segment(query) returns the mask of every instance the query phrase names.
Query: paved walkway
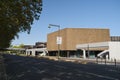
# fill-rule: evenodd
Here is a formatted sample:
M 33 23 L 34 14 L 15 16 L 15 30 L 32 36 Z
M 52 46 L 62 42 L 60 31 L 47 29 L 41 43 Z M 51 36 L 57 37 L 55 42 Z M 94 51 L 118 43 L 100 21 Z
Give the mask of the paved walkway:
M 60 61 L 73 62 L 82 64 L 93 63 L 104 65 L 112 65 L 118 67 L 120 67 L 120 61 L 116 61 L 115 63 L 115 60 L 110 61 L 112 60 L 99 59 L 101 58 L 97 59 L 90 59 L 86 58 L 86 59 L 81 58 L 77 58 L 65 57 L 60 57 L 59 59 Z M 52 60 L 58 61 L 58 57 L 52 56 L 43 56 L 43 58 L 46 58 Z

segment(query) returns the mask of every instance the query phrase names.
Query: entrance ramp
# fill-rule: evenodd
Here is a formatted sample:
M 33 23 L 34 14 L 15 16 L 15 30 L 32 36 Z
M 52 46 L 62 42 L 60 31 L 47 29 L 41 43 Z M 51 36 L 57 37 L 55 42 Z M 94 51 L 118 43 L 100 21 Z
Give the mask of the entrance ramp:
M 97 55 L 97 56 L 101 58 L 102 57 L 108 55 L 109 51 L 110 50 L 105 50 L 101 52 Z

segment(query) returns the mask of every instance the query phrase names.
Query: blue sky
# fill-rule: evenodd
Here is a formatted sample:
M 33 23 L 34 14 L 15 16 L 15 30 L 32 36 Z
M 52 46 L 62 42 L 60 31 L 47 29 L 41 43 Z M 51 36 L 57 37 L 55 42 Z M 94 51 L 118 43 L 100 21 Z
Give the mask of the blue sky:
M 34 23 L 32 26 L 30 34 L 24 33 L 19 33 L 19 38 L 12 41 L 13 46 L 14 45 L 25 44 L 30 44 L 32 45 L 36 43 L 34 42 L 46 42 L 47 40 L 47 34 L 57 30 L 57 28 L 53 27 L 49 29 L 48 26 L 50 24 L 56 24 L 61 26 L 61 29 L 66 28 L 109 28 L 110 30 L 110 35 L 115 36 L 120 36 L 120 0 L 43 0 L 43 8 L 42 13 L 40 16 L 40 20 L 36 21 L 34 21 Z

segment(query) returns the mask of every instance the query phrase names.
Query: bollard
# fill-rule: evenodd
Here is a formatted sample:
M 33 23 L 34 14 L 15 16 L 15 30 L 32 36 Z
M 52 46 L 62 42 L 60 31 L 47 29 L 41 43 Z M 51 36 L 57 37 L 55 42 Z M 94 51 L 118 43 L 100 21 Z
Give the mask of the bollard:
M 116 59 L 114 59 L 115 65 L 116 68 Z
M 102 63 L 102 57 L 101 59 L 101 65 Z
M 96 59 L 97 65 L 98 63 L 98 56 Z
M 106 57 L 105 59 L 105 66 L 106 64 Z

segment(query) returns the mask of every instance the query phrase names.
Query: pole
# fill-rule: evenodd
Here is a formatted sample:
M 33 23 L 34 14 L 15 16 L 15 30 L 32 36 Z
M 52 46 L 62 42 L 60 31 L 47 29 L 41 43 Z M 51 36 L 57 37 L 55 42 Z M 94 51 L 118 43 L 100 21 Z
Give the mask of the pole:
M 89 47 L 89 43 L 88 46 L 88 59 L 90 56 Z
M 115 65 L 116 68 L 116 59 L 114 59 Z
M 60 51 L 60 44 L 58 42 L 58 59 L 59 61 Z M 60 26 L 58 26 L 58 36 L 60 39 Z
M 60 25 L 49 24 L 48 28 L 51 28 L 51 26 L 58 27 L 58 39 L 60 39 Z M 60 43 L 59 42 L 57 43 L 58 44 L 58 54 L 57 57 L 59 61 L 59 56 L 60 56 Z M 58 40 L 58 41 L 60 41 Z

